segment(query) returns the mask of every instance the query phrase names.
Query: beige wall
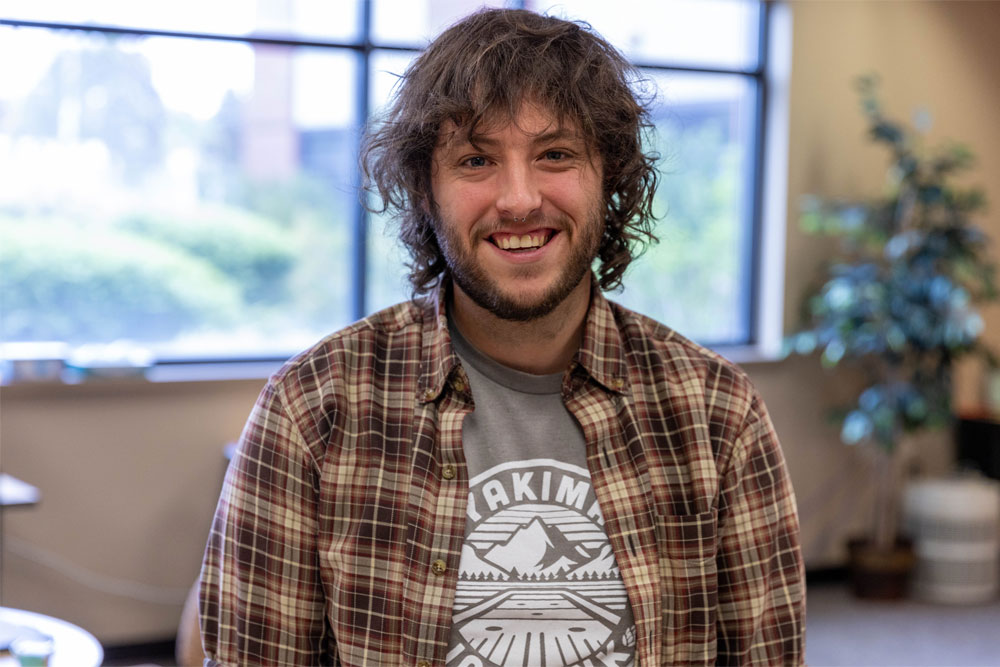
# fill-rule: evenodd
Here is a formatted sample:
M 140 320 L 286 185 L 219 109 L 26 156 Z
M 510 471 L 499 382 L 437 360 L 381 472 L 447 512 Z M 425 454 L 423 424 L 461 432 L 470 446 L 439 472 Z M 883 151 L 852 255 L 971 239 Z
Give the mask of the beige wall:
M 223 445 L 236 438 L 263 382 L 246 381 L 219 383 L 122 383 L 53 387 L 4 387 L 0 399 L 0 443 L 3 469 L 40 487 L 43 501 L 36 507 L 5 511 L 2 604 L 45 612 L 80 624 L 106 643 L 132 643 L 169 637 L 175 632 L 183 598 L 197 575 L 200 557 L 225 468 Z M 59 559 L 40 563 L 29 559 L 28 548 L 39 548 Z
M 131 643 L 173 635 L 184 593 L 193 580 L 223 472 L 222 445 L 237 436 L 262 382 L 261 381 L 3 388 L 0 398 L 0 453 L 3 469 L 38 484 L 45 497 L 37 508 L 5 512 L 2 604 L 42 611 L 79 623 L 108 643 Z M 795 203 L 801 193 L 854 196 L 879 192 L 886 157 L 867 143 L 851 81 L 858 74 L 875 71 L 882 75 L 885 103 L 890 112 L 907 117 L 916 106 L 925 105 L 934 114 L 933 138 L 950 137 L 967 141 L 980 157 L 974 180 L 986 186 L 995 208 L 983 222 L 1000 238 L 1000 86 L 1000 3 L 942 2 L 793 2 L 794 35 L 790 119 L 789 192 L 790 220 L 787 244 L 786 322 L 792 323 L 804 282 L 814 274 L 825 244 L 799 234 L 794 224 Z M 843 384 L 817 370 L 813 359 L 747 365 L 767 401 L 784 446 L 799 500 L 807 562 L 814 567 L 838 563 L 843 536 L 861 525 L 867 497 L 862 456 L 837 442 L 836 429 L 826 421 L 824 407 L 845 391 Z M 976 374 L 964 373 L 959 388 L 959 403 L 969 407 L 976 399 Z M 991 311 L 987 336 L 1000 347 L 1000 313 Z M 57 557 L 43 565 L 24 557 L 33 546 Z
M 993 238 L 1000 240 L 1000 126 L 995 111 L 1000 108 L 1000 3 L 986 2 L 792 2 L 793 36 L 790 111 L 785 327 L 794 327 L 802 295 L 830 242 L 801 234 L 795 216 L 800 195 L 807 193 L 849 198 L 881 193 L 888 155 L 865 138 L 865 124 L 851 83 L 857 75 L 875 72 L 881 77 L 885 112 L 909 122 L 918 107 L 930 111 L 934 122 L 927 139 L 930 145 L 949 138 L 969 144 L 979 160 L 967 183 L 981 184 L 993 206 L 979 221 Z M 847 386 L 842 377 L 821 373 L 813 359 L 791 359 L 785 362 L 748 367 L 769 407 L 785 449 L 799 501 L 807 562 L 815 566 L 836 563 L 841 558 L 842 536 L 855 527 L 864 527 L 869 496 L 864 455 L 838 443 L 836 429 L 827 422 L 824 410 Z M 932 472 L 945 469 L 951 445 L 948 433 L 922 440 L 925 468 Z M 956 400 L 960 411 L 974 408 L 978 402 L 979 368 L 966 366 L 959 373 Z M 1000 350 L 1000 311 L 992 307 L 987 314 L 986 340 Z

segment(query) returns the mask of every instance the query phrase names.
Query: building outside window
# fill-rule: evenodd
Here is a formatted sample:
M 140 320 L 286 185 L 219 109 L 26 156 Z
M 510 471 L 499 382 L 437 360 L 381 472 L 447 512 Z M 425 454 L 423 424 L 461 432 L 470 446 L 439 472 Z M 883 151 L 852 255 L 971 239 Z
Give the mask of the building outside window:
M 225 0 L 148 3 L 131 0 L 7 0 L 0 8 L 0 159 L 0 343 L 57 343 L 76 355 L 118 355 L 138 349 L 161 361 L 283 359 L 353 320 L 408 297 L 402 252 L 390 221 L 366 214 L 360 202 L 357 151 L 364 123 L 388 100 L 398 75 L 435 34 L 477 5 L 453 0 Z M 554 3 L 525 0 L 507 4 L 589 22 L 637 64 L 658 92 L 654 115 L 662 178 L 656 201 L 661 241 L 627 273 L 624 292 L 612 297 L 708 345 L 749 344 L 755 340 L 766 42 L 765 5 L 751 0 L 677 0 L 670 2 L 576 0 Z

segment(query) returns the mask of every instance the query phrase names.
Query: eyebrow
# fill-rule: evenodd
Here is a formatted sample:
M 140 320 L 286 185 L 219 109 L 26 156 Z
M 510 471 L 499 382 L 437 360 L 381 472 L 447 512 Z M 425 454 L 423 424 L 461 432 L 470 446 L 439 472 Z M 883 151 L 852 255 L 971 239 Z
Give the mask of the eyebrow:
M 532 144 L 541 144 L 559 140 L 564 140 L 583 141 L 583 139 L 578 133 L 566 128 L 560 128 L 546 132 L 533 136 L 531 140 Z M 469 136 L 467 134 L 463 141 L 474 146 L 482 146 L 492 148 L 499 145 L 500 141 L 485 135 Z
M 464 150 L 466 146 L 472 146 L 475 150 L 490 151 L 495 151 L 501 143 L 500 139 L 493 138 L 487 134 L 470 134 L 466 128 L 454 128 L 439 135 L 438 142 L 435 151 L 441 150 L 443 155 L 451 155 Z M 553 129 L 539 133 L 531 137 L 532 147 L 556 141 L 569 141 L 578 144 L 569 148 L 576 150 L 580 145 L 589 156 L 593 148 L 583 134 L 571 127 L 558 126 Z

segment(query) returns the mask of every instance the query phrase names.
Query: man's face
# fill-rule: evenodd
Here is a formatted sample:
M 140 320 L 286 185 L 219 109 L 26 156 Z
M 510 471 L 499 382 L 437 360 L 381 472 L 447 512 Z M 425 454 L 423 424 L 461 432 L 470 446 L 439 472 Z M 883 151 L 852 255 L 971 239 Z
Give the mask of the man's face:
M 432 160 L 431 183 L 436 215 L 435 232 L 456 286 L 480 306 L 502 319 L 526 321 L 548 314 L 582 283 L 599 248 L 603 227 L 602 164 L 588 153 L 587 145 L 575 126 L 559 125 L 554 116 L 539 106 L 524 103 L 512 124 L 487 126 L 483 134 L 471 137 L 451 122 L 443 127 Z

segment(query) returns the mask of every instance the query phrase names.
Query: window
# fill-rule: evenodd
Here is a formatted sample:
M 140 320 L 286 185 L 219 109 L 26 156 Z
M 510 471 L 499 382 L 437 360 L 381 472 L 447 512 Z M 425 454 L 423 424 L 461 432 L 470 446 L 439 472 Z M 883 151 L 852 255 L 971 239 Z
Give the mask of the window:
M 60 342 L 81 355 L 140 348 L 161 361 L 285 358 L 324 335 L 374 310 L 407 297 L 403 252 L 396 244 L 390 222 L 366 215 L 358 198 L 357 150 L 364 120 L 387 100 L 396 76 L 434 35 L 470 9 L 470 4 L 441 0 L 281 0 L 145 3 L 122 0 L 8 0 L 0 11 L 0 61 L 19 65 L 0 68 L 0 342 Z M 668 2 L 577 0 L 555 4 L 525 0 L 511 4 L 589 22 L 637 63 L 661 91 L 655 114 L 663 175 L 657 199 L 661 242 L 631 269 L 619 300 L 709 345 L 753 342 L 764 99 L 765 5 L 749 0 L 676 0 Z

